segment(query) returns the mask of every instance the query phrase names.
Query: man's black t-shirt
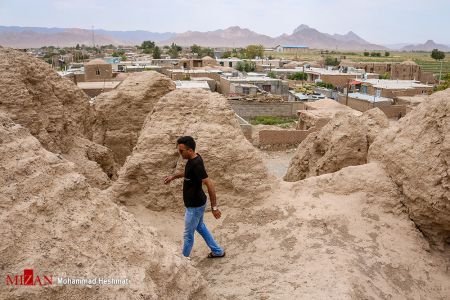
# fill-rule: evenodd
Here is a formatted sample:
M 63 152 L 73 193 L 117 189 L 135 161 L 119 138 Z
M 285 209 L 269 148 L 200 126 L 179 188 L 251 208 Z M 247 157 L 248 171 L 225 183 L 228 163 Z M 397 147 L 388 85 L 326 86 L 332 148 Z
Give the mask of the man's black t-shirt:
M 186 207 L 198 207 L 203 206 L 206 202 L 207 198 L 202 188 L 202 180 L 208 177 L 201 157 L 198 153 L 195 158 L 189 159 L 185 167 L 185 175 L 183 185 L 183 197 L 184 203 Z

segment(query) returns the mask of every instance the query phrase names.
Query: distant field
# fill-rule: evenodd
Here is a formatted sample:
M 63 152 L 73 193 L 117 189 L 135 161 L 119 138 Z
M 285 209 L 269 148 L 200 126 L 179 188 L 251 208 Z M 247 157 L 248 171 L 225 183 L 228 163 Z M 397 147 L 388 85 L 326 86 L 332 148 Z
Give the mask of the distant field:
M 299 53 L 298 55 L 290 54 L 268 52 L 264 53 L 268 56 L 270 55 L 275 58 L 294 59 L 304 61 L 309 61 L 321 60 L 325 57 L 329 56 L 333 57 L 342 58 L 357 62 L 401 62 L 411 60 L 421 66 L 424 71 L 431 72 L 439 75 L 440 63 L 431 58 L 431 53 L 405 52 L 397 52 L 389 51 L 390 55 L 387 57 L 384 56 L 384 51 L 381 51 L 382 57 L 367 57 L 363 55 L 363 52 L 336 52 L 322 53 L 318 50 L 308 50 L 310 51 Z M 446 53 L 446 57 L 443 62 L 442 70 L 442 74 L 450 73 L 450 53 Z
M 421 60 L 418 59 L 414 61 L 421 66 L 422 70 L 429 72 L 433 72 L 435 74 L 439 74 L 440 66 L 440 62 L 433 61 Z M 442 67 L 442 74 L 450 73 L 450 60 L 446 58 L 443 62 Z

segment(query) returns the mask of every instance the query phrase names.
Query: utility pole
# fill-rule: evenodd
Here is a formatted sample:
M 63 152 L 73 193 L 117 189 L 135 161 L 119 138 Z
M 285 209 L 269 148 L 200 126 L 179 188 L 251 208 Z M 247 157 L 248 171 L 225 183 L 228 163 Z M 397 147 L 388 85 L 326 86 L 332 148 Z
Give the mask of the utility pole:
M 349 78 L 347 84 L 346 99 L 346 106 L 348 106 L 348 99 L 350 84 L 349 86 L 350 80 Z
M 92 27 L 92 38 L 93 48 L 95 48 L 95 44 L 94 31 L 94 26 L 92 25 L 91 29 Z

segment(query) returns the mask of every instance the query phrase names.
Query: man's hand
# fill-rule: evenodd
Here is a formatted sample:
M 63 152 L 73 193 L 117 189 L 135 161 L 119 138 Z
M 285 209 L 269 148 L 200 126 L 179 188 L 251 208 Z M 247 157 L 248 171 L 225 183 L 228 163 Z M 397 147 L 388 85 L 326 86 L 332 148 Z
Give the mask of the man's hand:
M 168 184 L 173 180 L 175 179 L 174 176 L 167 176 L 164 180 L 164 184 Z
M 212 210 L 212 213 L 216 219 L 219 219 L 221 217 L 221 213 L 219 209 L 215 210 Z

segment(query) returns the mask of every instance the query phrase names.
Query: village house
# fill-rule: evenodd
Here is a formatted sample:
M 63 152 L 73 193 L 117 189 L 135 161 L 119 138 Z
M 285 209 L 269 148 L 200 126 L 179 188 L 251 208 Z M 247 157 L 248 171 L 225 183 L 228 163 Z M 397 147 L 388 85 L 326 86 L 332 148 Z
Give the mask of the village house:
M 433 86 L 421 83 L 415 80 L 399 80 L 377 79 L 366 79 L 354 82 L 355 88 L 359 90 L 362 94 L 375 95 L 378 97 L 395 98 L 398 96 L 411 96 L 423 94 L 428 94 L 432 92 Z
M 388 73 L 390 79 L 409 80 L 417 80 L 424 83 L 434 83 L 435 79 L 432 72 L 424 72 L 419 65 L 412 61 L 408 61 L 400 63 L 380 62 L 363 62 L 341 61 L 340 66 L 343 67 L 352 67 L 365 70 L 365 72 L 370 73 L 376 73 L 382 75 Z
M 346 105 L 351 108 L 362 112 L 376 107 L 380 108 L 390 106 L 394 103 L 393 99 L 375 95 L 371 95 L 365 94 L 358 92 L 354 92 L 346 94 L 340 94 L 338 98 L 339 103 Z
M 331 84 L 336 87 L 341 88 L 346 87 L 351 80 L 366 78 L 378 78 L 379 74 L 367 73 L 363 70 L 351 68 L 341 68 L 337 70 L 322 68 L 312 68 L 304 68 L 304 73 L 307 73 L 307 82 L 322 82 Z
M 403 104 L 398 102 L 397 99 L 402 96 L 427 95 L 432 91 L 433 87 L 413 80 L 392 80 L 369 79 L 365 80 L 359 81 L 356 80 L 350 83 L 352 91 L 347 94 L 339 94 L 339 102 L 359 111 L 364 111 L 376 107 L 380 108 L 389 118 L 399 118 L 403 116 L 410 110 L 409 105 Z
M 111 64 L 108 63 L 101 59 L 94 59 L 84 64 L 84 72 L 85 76 L 84 81 L 89 82 L 111 81 L 113 76 L 112 73 L 112 68 Z
M 222 70 L 218 69 L 162 69 L 161 72 L 173 80 L 184 80 L 191 79 L 195 77 L 206 77 L 212 79 L 213 79 L 217 82 L 220 82 L 220 76 L 223 72 Z
M 210 91 L 211 90 L 209 85 L 208 85 L 207 81 L 196 81 L 198 80 L 193 81 L 189 81 L 177 80 L 176 82 L 175 80 L 176 88 L 179 89 L 202 89 Z
M 304 45 L 278 45 L 275 47 L 275 51 L 280 53 L 293 54 L 299 54 L 304 52 L 308 50 L 309 48 L 308 46 Z
M 193 58 L 187 59 L 189 58 L 184 58 L 180 59 L 178 64 L 181 68 L 185 69 L 200 68 L 206 67 L 208 66 L 213 67 L 218 65 L 216 60 L 210 56 L 206 56 L 202 58 Z
M 287 100 L 288 98 L 288 83 L 279 79 L 275 79 L 264 76 L 258 76 L 236 77 L 231 77 L 221 76 L 220 81 L 221 93 L 225 95 L 236 93 L 236 87 L 239 91 L 241 89 L 238 85 L 246 85 L 243 87 L 249 87 L 248 85 L 256 86 L 259 90 L 264 91 L 270 93 L 274 95 L 280 95 Z
M 238 64 L 238 63 L 242 63 L 243 61 L 242 59 L 234 58 L 224 58 L 220 59 L 217 59 L 217 63 L 221 66 L 225 67 L 236 68 Z

